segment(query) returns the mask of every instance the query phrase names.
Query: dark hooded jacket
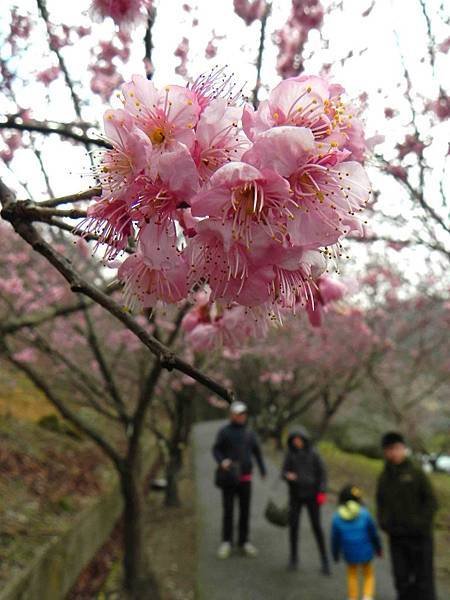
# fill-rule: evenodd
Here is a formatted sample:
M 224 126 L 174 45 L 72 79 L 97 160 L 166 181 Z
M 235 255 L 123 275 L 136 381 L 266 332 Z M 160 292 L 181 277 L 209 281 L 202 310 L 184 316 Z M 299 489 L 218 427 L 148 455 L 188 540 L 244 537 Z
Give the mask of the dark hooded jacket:
M 318 452 L 313 447 L 308 433 L 304 428 L 300 427 L 296 430 L 291 432 L 288 439 L 288 447 L 282 470 L 282 477 L 288 481 L 290 492 L 294 497 L 305 499 L 314 498 L 318 492 L 326 492 L 327 480 L 325 466 Z M 295 448 L 292 440 L 296 437 L 301 437 L 304 443 L 304 448 L 300 449 Z M 297 476 L 297 480 L 289 482 L 286 478 L 286 472 L 294 472 Z
M 214 445 L 212 450 L 215 460 L 219 465 L 224 459 L 229 459 L 240 464 L 242 475 L 251 474 L 253 466 L 253 457 L 255 458 L 262 476 L 266 474 L 266 469 L 259 441 L 256 434 L 245 425 L 241 425 L 236 423 L 229 423 L 219 431 Z
M 380 527 L 389 534 L 393 536 L 417 536 L 430 534 L 432 528 L 433 516 L 437 509 L 437 502 L 429 479 L 420 467 L 408 459 L 398 465 L 387 463 L 379 478 L 377 488 L 377 514 Z

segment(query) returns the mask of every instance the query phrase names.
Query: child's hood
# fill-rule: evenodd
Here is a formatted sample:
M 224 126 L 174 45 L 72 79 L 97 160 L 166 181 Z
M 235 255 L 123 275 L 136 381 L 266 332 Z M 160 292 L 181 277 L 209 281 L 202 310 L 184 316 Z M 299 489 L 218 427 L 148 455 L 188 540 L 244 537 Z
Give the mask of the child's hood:
M 338 513 L 341 518 L 347 521 L 355 520 L 359 515 L 361 511 L 361 505 L 357 502 L 353 500 L 349 500 L 344 504 L 340 505 L 338 509 Z

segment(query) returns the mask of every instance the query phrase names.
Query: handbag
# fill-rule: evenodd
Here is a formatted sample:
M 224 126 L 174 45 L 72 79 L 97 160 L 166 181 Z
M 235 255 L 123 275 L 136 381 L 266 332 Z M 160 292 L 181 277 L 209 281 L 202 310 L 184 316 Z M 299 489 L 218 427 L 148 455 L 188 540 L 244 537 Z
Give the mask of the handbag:
M 232 462 L 229 468 L 225 469 L 219 465 L 216 469 L 215 474 L 215 484 L 218 488 L 223 489 L 237 487 L 240 481 L 241 473 L 240 465 L 236 462 Z
M 277 505 L 271 498 L 267 503 L 264 514 L 266 519 L 272 524 L 279 527 L 287 527 L 289 523 L 289 509 L 287 505 L 281 506 Z

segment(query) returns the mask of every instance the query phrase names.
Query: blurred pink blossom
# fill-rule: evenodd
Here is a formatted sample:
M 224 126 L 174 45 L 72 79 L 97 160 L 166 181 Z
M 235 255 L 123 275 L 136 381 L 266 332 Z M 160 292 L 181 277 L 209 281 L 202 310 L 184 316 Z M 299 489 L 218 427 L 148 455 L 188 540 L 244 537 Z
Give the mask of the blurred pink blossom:
M 392 164 L 386 166 L 386 172 L 403 181 L 406 181 L 408 176 L 408 172 L 406 168 L 400 165 L 390 165 Z
M 397 145 L 398 155 L 400 159 L 403 159 L 407 154 L 412 153 L 416 154 L 420 156 L 425 148 L 425 144 L 421 141 L 414 135 L 410 134 L 407 134 L 403 142 L 398 144 Z
M 92 12 L 103 19 L 110 17 L 119 26 L 125 26 L 138 23 L 144 20 L 152 6 L 152 0 L 93 0 L 91 7 Z
M 42 83 L 47 86 L 55 80 L 57 79 L 60 73 L 60 68 L 57 66 L 52 66 L 36 74 L 36 79 Z
M 30 347 L 31 348 L 26 348 L 14 354 L 13 357 L 16 360 L 20 362 L 25 362 L 32 363 L 36 361 L 37 359 L 37 353 L 35 349 Z
M 189 42 L 188 38 L 184 37 L 183 38 L 176 49 L 174 55 L 180 59 L 180 64 L 175 68 L 175 72 L 179 75 L 183 77 L 187 77 L 187 67 L 189 48 Z
M 214 43 L 214 40 L 210 40 L 207 45 L 205 51 L 205 57 L 209 59 L 211 59 L 215 57 L 217 53 L 217 47 Z
M 450 97 L 444 93 L 440 93 L 442 94 L 434 101 L 428 103 L 427 106 L 428 109 L 432 110 L 440 121 L 447 121 L 450 117 Z
M 311 29 L 318 29 L 321 27 L 324 13 L 323 8 L 319 0 L 292 0 L 292 4 L 291 13 L 285 25 L 279 30 L 275 32 L 274 40 L 279 49 L 277 61 L 277 71 L 284 78 L 292 77 L 298 75 L 301 70 L 301 52 Z
M 267 8 L 266 0 L 233 0 L 234 8 L 236 14 L 244 20 L 247 26 L 251 25 L 254 21 L 259 20 L 262 18 Z
M 446 39 L 437 46 L 438 50 L 443 53 L 447 54 L 450 48 L 450 37 L 449 37 Z

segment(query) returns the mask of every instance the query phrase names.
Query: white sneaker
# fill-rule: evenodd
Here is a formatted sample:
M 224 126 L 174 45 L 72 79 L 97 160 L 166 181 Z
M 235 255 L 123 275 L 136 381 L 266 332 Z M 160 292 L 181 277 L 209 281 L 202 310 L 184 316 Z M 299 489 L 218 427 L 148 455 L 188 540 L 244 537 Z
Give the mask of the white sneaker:
M 249 542 L 246 542 L 242 547 L 242 551 L 246 556 L 251 557 L 255 557 L 258 555 L 258 551 L 255 547 L 254 545 Z
M 230 543 L 228 542 L 222 542 L 217 552 L 217 557 L 220 559 L 226 559 L 230 557 L 232 548 Z

